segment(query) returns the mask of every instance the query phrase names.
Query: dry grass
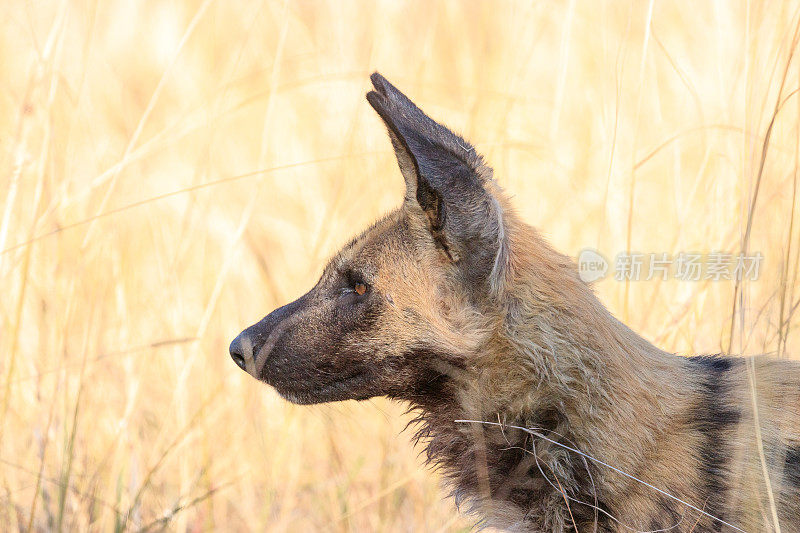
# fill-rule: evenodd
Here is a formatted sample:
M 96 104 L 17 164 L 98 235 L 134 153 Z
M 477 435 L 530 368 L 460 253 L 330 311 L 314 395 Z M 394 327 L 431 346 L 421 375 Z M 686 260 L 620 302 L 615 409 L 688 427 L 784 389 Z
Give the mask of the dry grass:
M 41 2 L 7 1 L 0 17 L 0 281 L 0 523 L 17 530 L 204 529 L 299 531 L 456 531 L 468 528 L 410 446 L 401 407 L 381 400 L 310 408 L 294 408 L 238 370 L 227 357 L 227 344 L 240 329 L 312 285 L 326 258 L 349 236 L 399 201 L 403 185 L 381 125 L 363 98 L 371 71 L 378 68 L 434 115 L 461 131 L 486 154 L 525 218 L 544 230 L 558 248 L 575 255 L 586 246 L 605 252 L 760 251 L 765 257 L 761 279 L 735 287 L 731 282 L 600 282 L 596 289 L 615 313 L 661 346 L 674 351 L 798 354 L 798 231 L 796 192 L 800 135 L 796 41 L 798 2 L 410 2 L 134 2 L 127 0 Z

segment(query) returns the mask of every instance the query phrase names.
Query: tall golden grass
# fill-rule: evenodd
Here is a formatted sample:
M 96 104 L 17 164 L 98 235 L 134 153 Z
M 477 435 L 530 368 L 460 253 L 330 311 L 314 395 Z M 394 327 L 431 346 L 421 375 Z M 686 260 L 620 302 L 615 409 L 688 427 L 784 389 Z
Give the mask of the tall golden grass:
M 433 115 L 466 135 L 488 158 L 521 214 L 567 254 L 592 246 L 611 258 L 618 252 L 759 251 L 765 255 L 759 280 L 750 282 L 598 282 L 596 291 L 616 314 L 651 340 L 671 351 L 798 354 L 798 165 L 800 133 L 797 2 L 574 2 L 276 2 L 73 0 L 42 2 L 7 0 L 0 16 L 0 289 L 0 522 L 4 530 L 465 531 L 471 522 L 459 516 L 411 444 L 402 407 L 383 400 L 302 408 L 289 405 L 234 367 L 226 345 L 242 328 L 311 287 L 329 256 L 350 236 L 400 201 L 403 186 L 382 126 L 363 98 L 371 71 L 378 69 Z

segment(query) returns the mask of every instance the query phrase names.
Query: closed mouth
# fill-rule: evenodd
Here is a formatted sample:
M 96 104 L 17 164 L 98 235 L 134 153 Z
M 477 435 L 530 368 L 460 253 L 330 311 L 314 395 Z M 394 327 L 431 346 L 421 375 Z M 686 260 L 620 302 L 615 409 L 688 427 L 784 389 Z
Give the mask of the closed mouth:
M 282 383 L 270 383 L 283 398 L 296 404 L 310 404 L 351 399 L 364 399 L 372 396 L 359 391 L 352 390 L 367 382 L 369 377 L 367 371 L 363 369 L 358 369 L 343 377 L 324 384 L 311 387 L 304 387 L 302 383 L 295 382 L 290 385 Z

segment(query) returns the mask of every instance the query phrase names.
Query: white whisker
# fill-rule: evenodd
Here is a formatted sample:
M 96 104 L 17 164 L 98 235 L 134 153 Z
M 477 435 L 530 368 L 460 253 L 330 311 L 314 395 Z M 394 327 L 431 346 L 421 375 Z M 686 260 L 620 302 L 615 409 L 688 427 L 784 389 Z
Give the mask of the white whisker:
M 747 533 L 745 531 L 724 520 L 717 517 L 657 487 L 619 469 L 611 465 L 593 457 L 577 449 L 548 438 L 544 435 L 533 429 L 513 425 L 477 420 L 460 419 L 453 421 L 457 423 L 476 423 L 480 424 L 507 427 L 524 431 L 550 443 L 578 454 L 583 457 L 608 468 L 620 474 L 646 486 L 665 496 L 682 504 L 716 521 L 743 533 Z

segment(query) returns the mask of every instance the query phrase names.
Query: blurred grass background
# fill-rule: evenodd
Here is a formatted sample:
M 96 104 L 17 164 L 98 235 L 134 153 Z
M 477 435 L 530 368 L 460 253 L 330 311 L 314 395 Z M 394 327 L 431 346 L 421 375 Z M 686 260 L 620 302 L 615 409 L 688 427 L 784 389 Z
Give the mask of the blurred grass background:
M 589 246 L 612 258 L 617 252 L 759 251 L 765 255 L 760 278 L 737 289 L 731 282 L 599 282 L 595 290 L 618 317 L 670 351 L 798 354 L 798 233 L 796 193 L 800 136 L 797 2 L 736 1 L 682 2 L 497 2 L 181 1 L 77 0 L 38 2 L 7 0 L 0 16 L 0 473 L 0 525 L 9 530 L 465 531 L 472 521 L 459 516 L 410 443 L 402 407 L 383 400 L 302 408 L 289 405 L 231 364 L 226 345 L 243 328 L 311 287 L 328 257 L 353 234 L 400 201 L 403 185 L 382 125 L 364 100 L 370 71 L 378 69 L 431 114 L 464 134 L 487 156 L 524 219 L 540 228 L 556 247 L 572 255 Z

